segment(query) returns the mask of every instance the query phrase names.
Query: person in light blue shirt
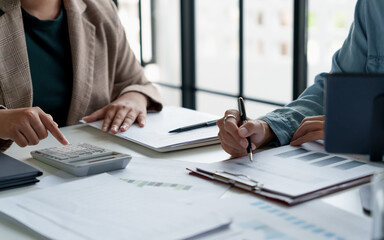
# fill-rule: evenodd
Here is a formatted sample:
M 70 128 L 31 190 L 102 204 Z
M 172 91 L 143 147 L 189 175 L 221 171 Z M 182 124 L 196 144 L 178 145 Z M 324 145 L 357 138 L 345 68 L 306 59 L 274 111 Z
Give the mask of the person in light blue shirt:
M 299 145 L 305 142 L 317 140 L 324 138 L 324 84 L 326 73 L 321 73 L 315 77 L 315 83 L 304 91 L 299 98 L 283 107 L 255 120 L 250 120 L 246 123 L 241 125 L 239 114 L 237 110 L 227 110 L 223 118 L 218 121 L 219 130 L 219 136 L 223 149 L 230 154 L 235 157 L 247 155 L 246 148 L 248 144 L 246 137 L 251 136 L 253 150 L 261 146 L 272 143 L 278 146 L 288 144 L 295 145 Z M 354 21 L 350 29 L 349 34 L 342 47 L 333 56 L 331 73 L 384 73 L 384 0 L 358 0 L 355 9 Z

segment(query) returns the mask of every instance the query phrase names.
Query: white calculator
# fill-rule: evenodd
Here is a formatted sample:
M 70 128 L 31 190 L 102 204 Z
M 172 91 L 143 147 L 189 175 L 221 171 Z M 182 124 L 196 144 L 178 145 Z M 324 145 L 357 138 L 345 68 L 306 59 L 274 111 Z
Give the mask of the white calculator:
M 131 159 L 131 156 L 127 154 L 123 154 L 85 143 L 81 143 L 77 144 L 43 149 L 31 152 L 32 157 L 38 160 L 78 176 L 85 176 L 103 172 L 121 169 L 125 168 Z

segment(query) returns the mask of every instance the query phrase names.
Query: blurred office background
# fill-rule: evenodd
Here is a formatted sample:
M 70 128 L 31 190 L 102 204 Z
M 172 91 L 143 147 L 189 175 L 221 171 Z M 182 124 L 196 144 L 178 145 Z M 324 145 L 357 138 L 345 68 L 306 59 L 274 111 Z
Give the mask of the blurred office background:
M 308 86 L 313 83 L 315 77 L 319 72 L 329 72 L 333 53 L 342 46 L 344 40 L 347 36 L 352 22 L 356 0 L 178 0 L 118 0 L 119 14 L 126 31 L 128 39 L 137 57 L 145 68 L 147 77 L 159 85 L 166 104 L 189 107 L 221 116 L 227 108 L 237 108 L 236 99 L 239 95 L 245 96 L 248 116 L 257 117 L 293 100 Z

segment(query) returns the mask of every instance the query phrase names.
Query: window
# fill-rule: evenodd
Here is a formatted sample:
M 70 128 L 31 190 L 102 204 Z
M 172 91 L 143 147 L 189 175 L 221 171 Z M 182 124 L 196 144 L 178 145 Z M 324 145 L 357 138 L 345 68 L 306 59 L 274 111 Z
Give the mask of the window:
M 119 0 L 119 13 L 122 23 L 125 28 L 128 40 L 137 58 L 141 60 L 142 65 L 144 65 L 145 72 L 148 79 L 158 84 L 163 97 L 164 103 L 168 105 L 181 105 L 180 52 L 180 5 L 178 1 L 170 0 Z
M 318 1 L 316 0 L 309 0 L 308 27 L 308 85 L 313 83 L 316 75 L 322 72 L 328 72 L 331 70 L 332 56 L 342 45 L 348 34 L 351 25 L 353 21 L 354 11 L 356 0 L 337 0 L 339 1 L 329 0 Z
M 250 99 L 255 99 L 273 102 L 281 104 L 286 104 L 292 100 L 293 56 L 293 0 L 246 0 L 244 3 L 244 32 L 244 96 Z M 276 105 L 257 103 L 250 104 L 249 99 L 247 102 L 249 114 L 255 114 L 255 117 L 262 115 L 276 108 Z
M 252 101 L 247 101 L 248 112 L 255 117 L 262 115 L 274 109 L 278 105 L 282 105 L 290 101 L 292 97 L 292 62 L 293 2 L 284 0 L 267 1 L 263 0 L 227 0 L 223 1 L 213 0 L 196 0 L 196 41 L 197 55 L 196 60 L 197 70 L 197 109 L 204 111 L 222 115 L 225 110 L 231 107 L 236 108 L 236 98 L 239 94 Z M 240 34 L 244 34 L 241 37 L 243 46 L 240 46 Z M 243 62 L 239 65 L 240 58 Z M 243 48 L 242 54 L 239 48 Z
M 148 79 L 159 84 L 166 105 L 182 105 L 219 115 L 229 108 L 236 108 L 236 98 L 240 95 L 245 97 L 249 115 L 253 117 L 257 117 L 289 102 L 296 97 L 308 84 L 312 84 L 315 74 L 330 70 L 332 54 L 339 48 L 346 37 L 353 18 L 353 9 L 356 1 L 344 0 L 335 1 L 331 0 L 317 1 L 311 0 L 143 0 L 119 0 L 119 12 L 132 47 L 144 66 Z

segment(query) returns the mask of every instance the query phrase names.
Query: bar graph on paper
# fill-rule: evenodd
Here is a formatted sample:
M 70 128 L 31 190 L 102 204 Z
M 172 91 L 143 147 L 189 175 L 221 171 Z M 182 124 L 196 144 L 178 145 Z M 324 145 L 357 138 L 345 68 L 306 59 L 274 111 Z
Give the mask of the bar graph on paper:
M 289 225 L 297 231 L 302 231 L 306 233 L 306 236 L 311 237 L 311 239 L 318 239 L 341 240 L 346 240 L 343 236 L 338 235 L 338 233 L 334 232 L 322 227 L 317 224 L 294 215 L 282 209 L 263 201 L 256 201 L 250 204 L 261 212 L 261 214 L 267 214 L 275 216 L 279 220 L 276 220 L 285 224 Z M 243 229 L 248 229 L 263 236 L 263 238 L 258 239 L 277 239 L 282 240 L 295 239 L 290 237 L 289 237 L 283 233 L 262 223 L 257 219 L 250 220 L 241 222 L 236 224 Z
M 216 237 L 209 238 L 209 240 L 230 240 L 234 239 L 251 240 L 255 239 L 262 240 L 284 240 L 307 239 L 341 240 L 346 240 L 346 238 L 333 231 L 321 226 L 317 223 L 294 214 L 290 210 L 284 209 L 261 200 L 250 203 L 250 207 L 249 212 L 246 216 L 234 221 L 232 225 L 233 230 Z M 292 229 L 291 236 L 286 233 L 286 229 Z M 269 221 L 275 223 L 272 225 L 264 220 L 269 217 Z
M 365 165 L 365 163 L 360 162 L 342 157 L 336 156 L 331 156 L 325 153 L 315 152 L 314 153 L 304 149 L 300 148 L 299 149 L 291 150 L 281 153 L 275 155 L 276 157 L 285 158 L 292 158 L 310 163 L 311 165 L 319 167 L 324 167 L 332 165 L 334 169 L 344 170 L 348 170 Z
M 247 162 L 249 161 L 237 160 L 232 161 L 233 164 L 236 164 L 241 171 L 246 171 L 245 168 L 253 169 L 258 171 L 258 180 L 263 181 L 262 176 L 266 176 L 267 180 L 273 177 L 278 177 L 292 181 L 304 183 L 312 185 L 321 184 L 330 179 L 324 177 L 324 171 L 332 171 L 333 175 L 331 176 L 343 176 L 347 174 L 351 175 L 355 172 L 359 172 L 361 168 L 366 168 L 367 164 L 350 158 L 319 152 L 310 151 L 302 148 L 296 148 L 288 146 L 278 148 L 256 154 L 256 161 L 252 163 Z M 237 171 L 236 167 L 231 167 L 220 170 Z M 247 175 L 254 175 L 254 172 L 242 172 Z M 217 168 L 223 168 L 220 164 Z
M 119 178 L 123 181 L 127 182 L 127 183 L 136 185 L 138 187 L 155 187 L 172 189 L 177 190 L 182 190 L 187 191 L 185 190 L 189 190 L 193 187 L 191 185 L 187 185 L 172 183 L 168 183 L 151 181 L 139 180 L 129 179 Z

